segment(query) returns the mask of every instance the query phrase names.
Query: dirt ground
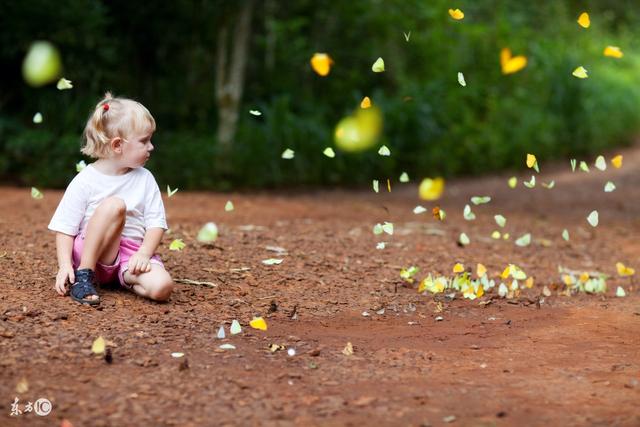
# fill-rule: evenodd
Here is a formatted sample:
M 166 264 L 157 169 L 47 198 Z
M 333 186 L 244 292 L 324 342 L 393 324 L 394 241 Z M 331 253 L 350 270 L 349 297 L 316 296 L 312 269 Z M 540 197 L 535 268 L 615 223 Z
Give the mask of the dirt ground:
M 416 216 L 417 182 L 393 184 L 392 192 L 349 191 L 287 192 L 240 194 L 181 193 L 165 200 L 171 232 L 165 235 L 160 252 L 173 278 L 212 282 L 214 287 L 179 283 L 168 303 L 153 303 L 118 288 L 102 288 L 100 309 L 82 306 L 53 292 L 56 263 L 54 237 L 45 228 L 63 192 L 45 189 L 43 200 L 32 199 L 27 188 L 0 188 L 0 425 L 57 426 L 67 419 L 74 426 L 325 425 L 496 426 L 640 426 L 640 296 L 636 282 L 615 276 L 615 263 L 621 261 L 640 270 L 640 148 L 625 150 L 623 169 L 572 173 L 568 164 L 544 165 L 537 182 L 555 179 L 556 188 L 507 188 L 508 175 L 450 181 L 440 206 L 449 213 L 445 222 L 436 222 L 429 212 Z M 418 280 L 428 273 L 450 274 L 455 261 L 471 267 L 483 262 L 495 279 L 508 263 L 515 263 L 536 279 L 533 287 L 512 300 L 499 299 L 494 291 L 477 300 L 418 294 L 417 284 L 405 285 L 398 275 L 401 267 L 419 266 Z M 600 271 L 611 275 L 607 295 L 562 295 L 559 265 L 576 270 Z M 22 411 L 26 402 L 46 397 L 54 404 L 50 415 L 38 416 L 33 412 L 10 416 L 15 397 Z M 194 237 L 206 221 L 217 222 L 221 235 L 214 245 L 200 245 Z M 473 207 L 478 219 L 469 223 L 462 218 L 462 208 L 473 195 L 492 195 L 491 204 Z M 511 241 L 491 240 L 494 213 L 506 216 Z M 100 335 L 108 341 L 113 361 L 91 354 L 91 344 Z M 372 226 L 385 220 L 395 223 L 394 236 L 374 236 Z M 249 328 L 248 321 L 261 314 L 269 324 L 267 332 Z M 530 231 L 534 240 L 529 247 L 515 247 L 514 238 Z M 595 208 L 600 211 L 600 225 L 593 229 L 584 218 Z M 187 245 L 181 252 L 169 251 L 169 242 L 181 237 Z M 455 241 L 462 230 L 472 239 L 468 247 L 459 247 Z M 228 328 L 234 318 L 242 324 L 242 333 L 231 337 Z M 280 344 L 296 350 L 269 352 L 269 344 Z M 607 179 L 617 184 L 614 193 L 602 192 Z M 219 325 L 226 325 L 227 339 L 215 338 Z M 281 265 L 263 265 L 266 258 L 283 258 Z M 341 353 L 349 341 L 354 346 L 352 356 Z M 628 296 L 615 297 L 616 286 L 623 286 Z M 236 210 L 225 213 L 224 204 L 231 199 Z M 236 345 L 235 351 L 218 348 L 224 342 Z M 561 239 L 563 228 L 570 230 L 570 242 Z M 384 250 L 375 249 L 379 239 L 388 242 Z M 272 252 L 267 246 L 284 247 L 285 253 Z M 184 358 L 172 358 L 171 352 L 184 352 Z M 552 296 L 542 295 L 545 285 Z M 434 203 L 421 203 L 430 210 Z

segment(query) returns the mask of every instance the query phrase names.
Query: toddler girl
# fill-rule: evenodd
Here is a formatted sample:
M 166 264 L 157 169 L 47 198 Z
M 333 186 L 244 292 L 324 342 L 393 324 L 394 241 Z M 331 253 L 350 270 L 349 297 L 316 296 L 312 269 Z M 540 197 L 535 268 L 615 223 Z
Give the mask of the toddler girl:
M 80 303 L 94 305 L 99 304 L 99 298 L 94 285 L 117 280 L 122 286 L 142 296 L 161 301 L 167 300 L 173 289 L 173 281 L 155 252 L 167 227 L 164 208 L 159 188 L 152 174 L 144 166 L 154 148 L 150 140 L 156 128 L 154 119 L 143 105 L 130 99 L 113 97 L 109 93 L 99 102 L 85 127 L 82 154 L 98 159 L 86 167 L 70 182 L 48 228 L 56 233 L 56 245 L 59 268 L 54 289 L 61 295 L 66 295 L 68 282 L 71 297 Z

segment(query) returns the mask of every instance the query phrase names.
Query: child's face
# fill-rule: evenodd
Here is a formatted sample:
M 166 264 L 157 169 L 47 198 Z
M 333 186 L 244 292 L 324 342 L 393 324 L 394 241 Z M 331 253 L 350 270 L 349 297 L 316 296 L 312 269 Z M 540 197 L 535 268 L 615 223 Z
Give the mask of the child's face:
M 151 138 L 153 134 L 152 129 L 145 132 L 137 132 L 132 134 L 127 138 L 123 140 L 122 149 L 122 155 L 121 159 L 126 167 L 133 168 L 142 167 L 150 157 L 151 153 L 155 147 L 152 145 Z

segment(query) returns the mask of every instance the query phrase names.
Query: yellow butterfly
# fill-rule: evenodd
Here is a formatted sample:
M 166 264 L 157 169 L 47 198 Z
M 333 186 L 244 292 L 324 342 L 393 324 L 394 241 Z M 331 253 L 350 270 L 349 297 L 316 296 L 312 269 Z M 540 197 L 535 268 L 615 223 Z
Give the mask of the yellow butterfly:
M 616 265 L 617 271 L 619 275 L 624 277 L 627 276 L 631 276 L 635 274 L 635 269 L 632 268 L 624 265 L 623 263 L 619 262 Z
M 464 272 L 464 268 L 463 264 L 459 263 L 456 263 L 453 268 L 453 273 L 459 273 Z
M 91 349 L 94 354 L 101 354 L 105 352 L 106 347 L 106 343 L 103 337 L 99 336 L 93 343 L 92 345 L 92 349 Z
M 369 97 L 367 96 L 365 96 L 362 101 L 361 100 L 360 106 L 362 109 L 366 109 L 371 107 L 371 101 Z
M 611 159 L 611 162 L 614 167 L 618 169 L 622 167 L 623 157 L 622 155 L 617 155 Z
M 581 13 L 577 21 L 580 26 L 584 28 L 589 28 L 590 26 L 590 18 L 588 13 L 586 12 L 582 12 L 584 13 Z
M 429 178 L 423 179 L 419 187 L 419 195 L 421 199 L 431 201 L 436 200 L 440 198 L 444 190 L 444 179 L 439 177 L 433 179 Z
M 451 17 L 456 20 L 462 20 L 464 17 L 464 13 L 459 9 L 449 9 L 448 12 Z
M 526 67 L 527 63 L 527 58 L 521 55 L 513 57 L 511 52 L 509 48 L 503 48 L 501 51 L 500 58 L 502 73 L 506 75 L 511 74 L 517 72 Z
M 478 262 L 476 272 L 478 277 L 481 277 L 485 275 L 487 271 L 486 267 L 483 264 L 479 263 Z
M 313 69 L 317 74 L 324 77 L 328 75 L 330 71 L 331 67 L 334 62 L 328 54 L 324 53 L 315 53 L 311 59 L 310 62 Z
M 525 286 L 528 288 L 532 288 L 534 284 L 534 280 L 533 277 L 528 277 L 525 282 Z
M 623 57 L 623 53 L 620 49 L 619 47 L 613 46 L 607 46 L 604 50 L 603 52 L 604 56 L 616 58 L 621 58 Z
M 265 331 L 267 330 L 267 324 L 265 320 L 261 317 L 254 317 L 250 322 L 250 326 L 255 329 L 257 329 Z

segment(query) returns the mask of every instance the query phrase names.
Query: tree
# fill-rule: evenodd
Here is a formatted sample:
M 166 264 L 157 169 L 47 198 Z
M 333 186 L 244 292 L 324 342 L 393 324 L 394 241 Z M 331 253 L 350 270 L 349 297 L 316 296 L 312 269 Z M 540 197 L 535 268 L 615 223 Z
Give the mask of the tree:
M 239 2 L 240 8 L 236 14 L 230 14 L 229 18 L 223 21 L 218 32 L 215 85 L 218 114 L 217 142 L 219 147 L 221 164 L 227 164 L 225 158 L 233 143 L 238 121 L 239 107 L 243 92 L 245 71 L 248 57 L 249 43 L 251 31 L 251 19 L 254 6 L 254 0 L 243 0 Z M 228 37 L 232 31 L 232 38 Z

